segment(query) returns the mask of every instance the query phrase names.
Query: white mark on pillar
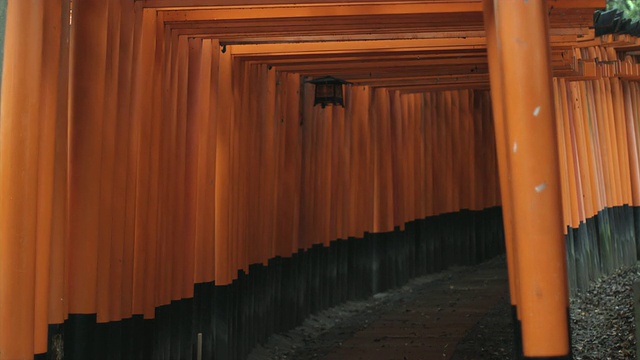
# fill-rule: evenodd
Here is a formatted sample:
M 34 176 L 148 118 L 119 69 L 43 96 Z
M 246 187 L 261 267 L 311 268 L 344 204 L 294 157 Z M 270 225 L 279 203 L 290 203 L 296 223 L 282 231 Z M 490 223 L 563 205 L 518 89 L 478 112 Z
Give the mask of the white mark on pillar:
M 544 182 L 535 187 L 535 191 L 538 193 L 542 192 L 543 191 L 547 188 L 547 184 Z
M 534 109 L 533 115 L 536 117 L 540 114 L 541 108 L 542 107 L 538 106 Z
M 516 153 L 518 148 L 518 144 L 516 143 L 514 143 L 513 148 L 513 153 Z

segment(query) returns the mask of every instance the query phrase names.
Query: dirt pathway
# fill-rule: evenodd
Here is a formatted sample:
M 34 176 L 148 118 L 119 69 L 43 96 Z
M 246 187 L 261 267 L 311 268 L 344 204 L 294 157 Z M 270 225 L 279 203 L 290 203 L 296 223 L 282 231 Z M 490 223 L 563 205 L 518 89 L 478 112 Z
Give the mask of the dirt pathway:
M 454 352 L 456 345 L 483 316 L 498 304 L 508 299 L 508 285 L 504 259 L 500 257 L 471 268 L 459 268 L 415 279 L 403 287 L 360 302 L 351 302 L 323 312 L 307 320 L 304 325 L 282 335 L 274 335 L 267 344 L 255 350 L 249 360 L 284 359 L 309 360 L 313 359 L 336 360 L 417 360 L 450 359 Z

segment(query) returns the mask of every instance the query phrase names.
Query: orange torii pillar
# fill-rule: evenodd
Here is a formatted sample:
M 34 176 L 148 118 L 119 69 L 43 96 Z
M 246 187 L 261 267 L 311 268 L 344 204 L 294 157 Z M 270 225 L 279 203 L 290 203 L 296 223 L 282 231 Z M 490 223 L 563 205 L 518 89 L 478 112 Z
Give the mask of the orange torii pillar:
M 516 273 L 518 286 L 517 303 L 522 324 L 523 350 L 524 358 L 571 359 L 568 320 L 568 297 L 558 152 L 556 141 L 549 39 L 547 2 L 543 0 L 495 0 L 494 13 L 484 17 L 493 20 L 497 36 L 486 38 L 489 43 L 494 41 L 500 60 L 490 62 L 490 72 L 501 72 L 502 85 L 501 100 L 504 112 L 504 130 L 507 143 L 506 150 L 509 174 L 507 183 L 511 198 L 514 238 L 517 242 L 514 247 Z M 489 6 L 484 11 L 491 11 Z
M 496 149 L 498 161 L 499 179 L 501 190 L 502 209 L 504 228 L 505 245 L 509 278 L 510 298 L 514 328 L 514 350 L 516 358 L 522 355 L 522 341 L 520 317 L 517 307 L 519 290 L 518 289 L 517 264 L 513 225 L 513 214 L 511 192 L 509 184 L 509 159 L 507 155 L 508 142 L 506 135 L 506 126 L 504 116 L 505 110 L 503 100 L 503 75 L 501 71 L 490 71 L 490 79 L 492 106 L 496 143 Z M 483 7 L 488 60 L 491 68 L 502 69 L 495 25 L 495 15 L 494 0 L 483 0 Z
M 8 4 L 0 113 L 0 341 L 0 359 L 32 359 L 37 345 L 35 341 L 36 321 L 37 237 L 38 181 L 41 134 L 40 90 L 44 31 L 44 2 L 13 1 Z

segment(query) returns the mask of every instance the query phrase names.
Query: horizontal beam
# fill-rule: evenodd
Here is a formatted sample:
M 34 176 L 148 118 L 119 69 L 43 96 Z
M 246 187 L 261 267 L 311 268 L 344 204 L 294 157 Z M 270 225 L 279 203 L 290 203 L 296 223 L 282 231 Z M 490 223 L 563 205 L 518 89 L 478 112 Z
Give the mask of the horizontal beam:
M 295 5 L 293 4 L 306 5 L 316 4 L 325 5 L 336 5 L 353 3 L 353 0 L 133 0 L 147 8 L 170 9 L 174 10 L 196 8 L 204 8 L 230 6 L 238 7 L 257 6 L 270 6 Z M 557 9 L 566 9 L 589 8 L 593 9 L 604 8 L 606 4 L 604 0 L 548 0 L 547 2 L 550 8 Z M 413 3 L 431 3 L 446 6 L 452 3 L 457 2 L 481 4 L 481 0 L 469 1 L 465 0 L 461 1 L 452 0 L 446 1 L 441 0 L 405 1 L 373 0 L 359 3 L 365 3 L 371 5 L 389 5 Z

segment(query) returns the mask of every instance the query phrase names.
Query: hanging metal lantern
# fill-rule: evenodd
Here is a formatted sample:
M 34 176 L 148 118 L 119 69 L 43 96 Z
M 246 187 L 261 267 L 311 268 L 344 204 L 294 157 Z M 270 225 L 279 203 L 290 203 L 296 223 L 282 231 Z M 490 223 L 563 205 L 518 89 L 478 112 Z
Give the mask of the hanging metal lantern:
M 319 78 L 307 82 L 315 84 L 315 95 L 314 106 L 320 104 L 324 109 L 328 104 L 337 105 L 344 107 L 344 99 L 343 84 L 350 84 L 349 82 L 329 76 Z

